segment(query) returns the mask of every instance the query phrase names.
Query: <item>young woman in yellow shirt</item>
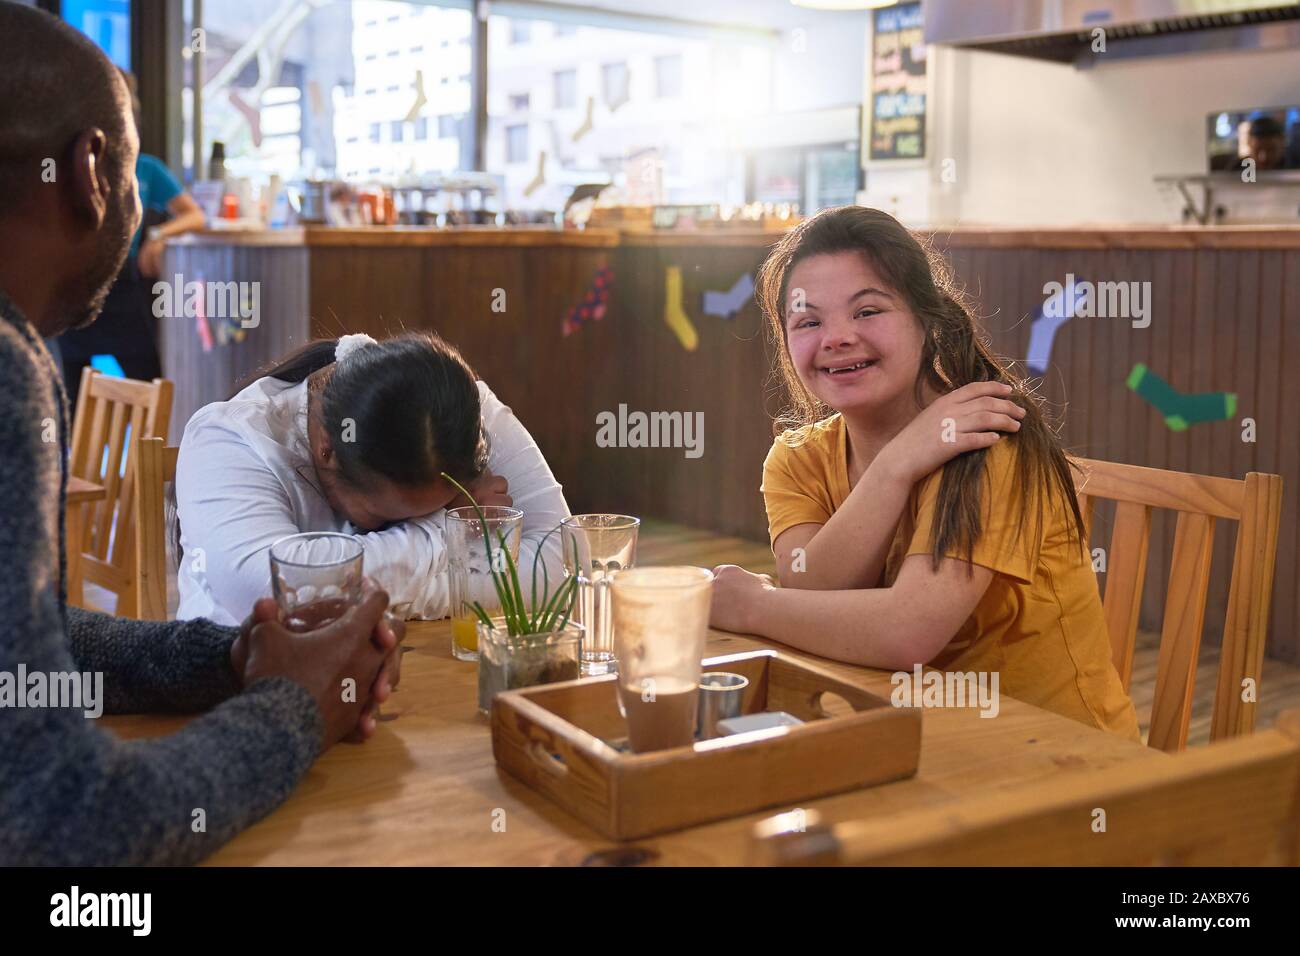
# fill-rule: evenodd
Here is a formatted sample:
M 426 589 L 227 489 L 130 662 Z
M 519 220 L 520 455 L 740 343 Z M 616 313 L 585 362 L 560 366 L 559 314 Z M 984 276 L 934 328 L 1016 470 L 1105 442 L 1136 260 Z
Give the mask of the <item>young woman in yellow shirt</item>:
M 759 634 L 835 660 L 900 671 L 922 663 L 946 671 L 997 672 L 1001 692 L 1123 736 L 1140 739 L 1135 711 L 1111 662 L 1106 629 L 1068 460 L 1033 394 L 987 349 L 972 313 L 953 287 L 943 262 L 886 213 L 862 207 L 841 207 L 814 216 L 784 237 L 760 273 L 759 299 L 768 321 L 791 406 L 764 465 L 762 486 L 780 583 L 730 565 L 716 569 L 712 624 L 723 629 Z

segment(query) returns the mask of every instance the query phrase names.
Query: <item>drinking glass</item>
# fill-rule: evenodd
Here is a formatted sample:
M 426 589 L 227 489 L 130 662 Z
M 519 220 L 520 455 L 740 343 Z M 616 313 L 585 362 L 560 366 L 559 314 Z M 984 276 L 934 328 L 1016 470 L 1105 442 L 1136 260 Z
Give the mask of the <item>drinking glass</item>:
M 568 576 L 576 576 L 577 582 L 573 619 L 584 625 L 586 633 L 582 651 L 582 676 L 603 675 L 617 670 L 609 589 L 612 574 L 634 566 L 639 519 L 631 516 L 611 514 L 585 514 L 569 517 L 562 523 L 561 532 L 565 568 Z
M 642 752 L 693 744 L 701 667 L 710 615 L 712 572 L 699 567 L 647 567 L 620 571 L 612 577 L 612 596 L 615 651 L 618 663 L 617 695 L 620 711 L 626 719 L 632 750 Z
M 448 559 L 449 607 L 452 629 L 452 653 L 455 658 L 466 661 L 478 661 L 477 616 L 471 605 L 477 601 L 491 617 L 501 606 L 491 576 L 492 571 L 507 572 L 506 551 L 517 565 L 521 540 L 523 513 L 517 509 L 500 506 L 484 506 L 478 509 L 468 506 L 447 510 L 446 543 Z M 484 539 L 484 522 L 487 527 L 488 539 Z M 478 511 L 482 512 L 484 521 L 480 521 Z M 521 571 L 521 581 L 527 578 Z
M 331 623 L 359 601 L 363 582 L 363 547 L 352 535 L 327 532 L 306 532 L 285 537 L 275 542 L 270 549 L 272 590 L 286 627 L 294 632 L 305 632 Z

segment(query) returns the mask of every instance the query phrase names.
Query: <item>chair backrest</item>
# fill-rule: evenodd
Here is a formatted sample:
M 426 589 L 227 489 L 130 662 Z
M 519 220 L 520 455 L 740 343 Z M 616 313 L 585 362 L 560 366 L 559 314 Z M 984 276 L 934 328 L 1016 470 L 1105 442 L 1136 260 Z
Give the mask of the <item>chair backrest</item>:
M 1100 770 L 1065 772 L 1026 787 L 876 818 L 826 825 L 808 811 L 783 814 L 755 825 L 751 862 L 770 865 L 1300 865 L 1300 709 L 1281 714 L 1276 728 L 1167 756 L 1156 755 Z
M 135 563 L 134 587 L 137 617 L 144 620 L 168 620 L 167 589 L 169 563 L 168 556 L 167 482 L 174 482 L 179 448 L 166 445 L 161 437 L 143 438 L 136 442 L 135 456 L 135 531 L 134 535 Z
M 1130 684 L 1147 560 L 1153 507 L 1178 512 L 1159 647 L 1156 682 L 1148 743 L 1169 752 L 1185 748 L 1207 598 L 1215 521 L 1220 517 L 1239 521 L 1229 589 L 1211 731 L 1211 741 L 1250 733 L 1253 729 L 1268 626 L 1281 507 L 1282 477 L 1251 472 L 1242 481 L 1085 459 L 1074 460 L 1083 474 L 1077 482 L 1080 508 L 1090 528 L 1095 499 L 1117 502 L 1109 545 L 1103 603 L 1114 663 L 1127 692 Z M 1253 680 L 1255 693 L 1243 694 L 1246 680 Z
M 82 522 L 82 577 L 116 594 L 118 616 L 135 616 L 133 490 L 135 475 L 131 446 L 141 437 L 166 437 L 172 408 L 173 383 L 162 378 L 147 382 L 105 376 L 88 366 L 83 372 L 73 423 L 70 473 L 105 487 L 105 499 L 83 507 L 68 516 Z

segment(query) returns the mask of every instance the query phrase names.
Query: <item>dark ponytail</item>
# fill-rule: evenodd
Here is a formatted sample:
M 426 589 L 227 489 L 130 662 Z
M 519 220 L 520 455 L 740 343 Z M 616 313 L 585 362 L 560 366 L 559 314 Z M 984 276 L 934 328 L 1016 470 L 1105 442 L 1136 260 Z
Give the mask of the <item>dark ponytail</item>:
M 313 373 L 334 362 L 337 339 L 323 339 L 310 342 L 280 359 L 268 369 L 255 372 L 251 379 L 240 384 L 240 390 L 256 378 L 269 377 L 288 383 L 300 383 Z
M 261 375 L 296 384 L 323 368 L 328 370 L 319 391 L 319 418 L 327 433 L 344 482 L 363 491 L 378 477 L 406 486 L 430 484 L 444 472 L 466 485 L 476 479 L 487 465 L 488 447 L 482 427 L 480 401 L 474 372 L 454 347 L 432 333 L 410 332 L 358 348 L 342 364 L 335 364 L 336 340 L 314 340 L 279 361 Z

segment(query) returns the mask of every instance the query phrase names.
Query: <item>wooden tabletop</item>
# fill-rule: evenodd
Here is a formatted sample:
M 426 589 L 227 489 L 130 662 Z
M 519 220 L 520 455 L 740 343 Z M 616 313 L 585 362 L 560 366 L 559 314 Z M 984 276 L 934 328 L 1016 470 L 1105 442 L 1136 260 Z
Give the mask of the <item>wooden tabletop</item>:
M 105 497 L 106 492 L 105 487 L 75 476 L 69 476 L 67 490 L 67 505 L 76 505 L 101 500 Z
M 751 825 L 784 807 L 626 844 L 610 842 L 494 765 L 488 722 L 476 712 L 476 665 L 451 658 L 449 624 L 444 621 L 409 625 L 401 686 L 386 706 L 377 735 L 363 745 L 340 744 L 323 755 L 282 807 L 239 836 L 209 859 L 212 864 L 364 865 L 741 864 L 748 858 Z M 982 719 L 976 709 L 925 709 L 920 767 L 914 778 L 805 803 L 830 823 L 948 802 L 1061 774 L 1102 768 L 1130 761 L 1169 759 L 1165 754 L 1004 696 L 998 717 Z M 124 737 L 154 736 L 176 730 L 186 722 L 182 717 L 121 716 L 102 718 L 102 723 Z M 805 659 L 886 698 L 891 690 L 888 673 L 832 663 L 782 647 L 782 652 Z M 710 633 L 709 655 L 778 645 L 722 632 Z

